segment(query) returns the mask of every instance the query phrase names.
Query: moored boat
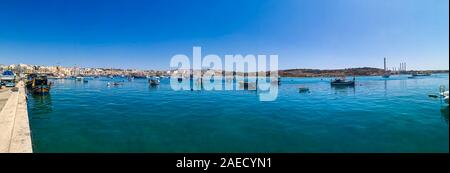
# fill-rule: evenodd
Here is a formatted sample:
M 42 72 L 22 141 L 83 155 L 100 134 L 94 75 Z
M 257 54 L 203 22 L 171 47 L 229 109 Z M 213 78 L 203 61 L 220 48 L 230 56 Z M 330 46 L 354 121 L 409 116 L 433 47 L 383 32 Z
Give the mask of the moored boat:
M 413 73 L 412 75 L 413 77 L 426 76 L 431 76 L 431 73 Z
M 111 82 L 113 83 L 108 82 L 107 84 L 108 88 L 110 86 L 116 86 L 123 85 L 123 83 L 119 82 Z
M 32 74 L 29 76 L 29 80 L 27 83 L 27 88 L 30 89 L 33 94 L 42 95 L 44 95 L 49 94 L 51 88 L 51 84 L 48 80 L 47 76 L 46 75 L 36 74 Z
M 337 78 L 333 80 L 332 80 L 330 84 L 333 86 L 354 86 L 355 84 L 355 78 L 352 79 L 354 80 L 346 80 L 346 78 L 344 77 L 340 77 L 342 78 Z
M 442 98 L 443 96 L 444 102 L 448 104 L 449 102 L 448 103 L 449 99 L 449 91 L 445 91 L 441 93 Z
M 443 98 L 445 103 L 448 104 L 449 102 L 448 103 L 449 99 L 449 90 L 446 90 L 445 86 L 443 85 L 441 85 L 439 89 L 440 94 L 441 98 Z
M 159 77 L 151 77 L 148 81 L 151 86 L 155 86 L 160 84 L 160 82 Z
M 131 78 L 136 79 L 145 79 L 148 77 L 144 75 L 131 75 Z
M 84 79 L 84 77 L 78 76 L 76 77 L 76 81 L 83 81 Z

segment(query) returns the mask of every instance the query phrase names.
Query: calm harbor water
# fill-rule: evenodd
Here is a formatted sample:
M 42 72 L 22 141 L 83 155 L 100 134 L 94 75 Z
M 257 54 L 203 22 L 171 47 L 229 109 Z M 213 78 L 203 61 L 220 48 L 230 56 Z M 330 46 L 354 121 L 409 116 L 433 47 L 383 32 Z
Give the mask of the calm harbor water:
M 28 105 L 34 152 L 449 152 L 449 130 L 448 123 L 449 109 L 437 98 L 430 98 L 427 94 L 437 94 L 440 85 L 445 85 L 448 89 L 449 79 L 448 74 L 436 74 L 431 76 L 409 79 L 405 76 L 392 76 L 388 80 L 380 77 L 357 77 L 357 85 L 353 88 L 332 88 L 329 83 L 329 79 L 313 78 L 282 78 L 282 82 L 277 100 L 270 102 L 260 102 L 256 91 L 173 91 L 170 87 L 168 79 L 163 79 L 159 87 L 150 87 L 145 79 L 125 80 L 124 85 L 112 87 L 106 85 L 112 80 L 104 78 L 93 79 L 86 83 L 68 79 L 56 80 L 49 96 L 29 96 Z M 310 93 L 298 93 L 298 86 L 310 87 Z

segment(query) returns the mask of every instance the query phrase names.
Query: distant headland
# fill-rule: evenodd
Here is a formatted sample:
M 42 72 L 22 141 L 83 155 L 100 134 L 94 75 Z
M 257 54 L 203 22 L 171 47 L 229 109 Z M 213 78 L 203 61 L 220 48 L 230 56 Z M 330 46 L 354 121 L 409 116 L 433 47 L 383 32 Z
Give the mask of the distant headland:
M 285 77 L 322 77 L 345 76 L 380 76 L 386 73 L 384 69 L 375 68 L 369 67 L 363 67 L 361 68 L 357 68 L 335 69 L 324 70 L 316 69 L 293 69 L 281 70 L 279 71 L 279 75 Z M 393 74 L 404 74 L 425 73 L 449 73 L 449 70 L 424 70 L 392 71 L 391 70 L 386 72 Z

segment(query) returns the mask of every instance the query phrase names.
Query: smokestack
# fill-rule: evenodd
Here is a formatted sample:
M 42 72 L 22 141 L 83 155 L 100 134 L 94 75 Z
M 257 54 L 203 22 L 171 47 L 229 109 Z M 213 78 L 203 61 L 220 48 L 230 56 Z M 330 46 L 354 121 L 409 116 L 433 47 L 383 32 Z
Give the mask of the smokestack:
M 386 71 L 386 57 L 384 57 L 384 71 Z

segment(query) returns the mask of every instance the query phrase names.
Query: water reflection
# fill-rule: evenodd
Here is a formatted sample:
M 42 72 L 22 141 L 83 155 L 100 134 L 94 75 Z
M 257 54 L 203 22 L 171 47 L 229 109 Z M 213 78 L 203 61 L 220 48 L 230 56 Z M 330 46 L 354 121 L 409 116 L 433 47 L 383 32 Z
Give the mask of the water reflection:
M 159 88 L 159 85 L 152 85 L 150 83 L 148 88 L 151 90 L 155 90 Z
M 33 119 L 38 118 L 43 118 L 42 115 L 47 115 L 53 111 L 52 108 L 52 104 L 51 95 L 35 95 L 31 94 L 28 96 L 32 99 L 28 99 L 30 104 L 29 104 L 31 112 L 33 112 L 33 116 L 32 117 Z
M 354 95 L 356 91 L 355 88 L 355 86 L 333 86 L 332 84 L 331 88 L 335 91 L 335 94 L 348 94 L 350 90 L 351 93 L 352 91 Z
M 399 85 L 401 89 L 407 89 L 407 80 L 399 80 Z
M 443 106 L 440 111 L 441 111 L 441 114 L 444 119 L 447 123 L 448 125 L 449 119 L 449 106 Z

